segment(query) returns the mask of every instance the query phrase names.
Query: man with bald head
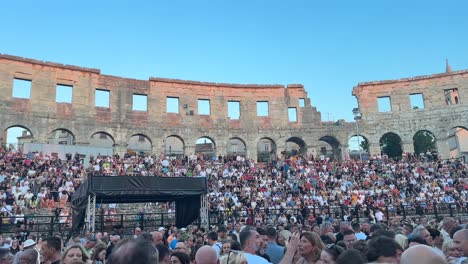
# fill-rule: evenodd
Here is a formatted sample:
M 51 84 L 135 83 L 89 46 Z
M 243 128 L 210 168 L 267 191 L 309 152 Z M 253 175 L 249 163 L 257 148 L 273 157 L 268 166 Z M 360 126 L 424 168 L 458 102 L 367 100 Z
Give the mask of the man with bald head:
M 163 239 L 163 234 L 161 232 L 157 231 L 152 231 L 154 232 L 151 232 L 153 244 L 156 246 L 158 245 L 162 245 L 164 244 Z
M 428 246 L 424 245 L 416 245 L 409 248 L 401 254 L 400 264 L 445 264 L 447 263 L 444 257 L 432 248 Z
M 215 250 L 210 246 L 204 245 L 206 246 L 202 246 L 196 253 L 195 258 L 195 264 L 218 264 L 220 263 Z
M 468 229 L 463 229 L 456 232 L 453 237 L 453 242 L 456 247 L 461 251 L 463 252 L 463 256 L 466 257 L 468 257 Z
M 187 254 L 189 254 L 186 244 L 183 242 L 178 242 L 175 247 L 175 251 L 177 251 Z

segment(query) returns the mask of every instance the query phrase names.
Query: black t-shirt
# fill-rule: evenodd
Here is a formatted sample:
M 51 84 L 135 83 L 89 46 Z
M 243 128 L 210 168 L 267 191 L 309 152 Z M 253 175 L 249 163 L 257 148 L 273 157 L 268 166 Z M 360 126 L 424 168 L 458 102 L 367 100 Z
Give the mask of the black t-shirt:
M 21 231 L 20 232 L 20 233 L 18 237 L 18 239 L 22 242 L 26 241 L 30 233 L 28 230 L 23 230 Z

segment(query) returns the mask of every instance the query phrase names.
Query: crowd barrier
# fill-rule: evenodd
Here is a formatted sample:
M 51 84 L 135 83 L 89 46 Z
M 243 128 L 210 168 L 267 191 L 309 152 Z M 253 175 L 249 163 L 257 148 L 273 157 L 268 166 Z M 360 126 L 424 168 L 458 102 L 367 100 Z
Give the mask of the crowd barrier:
M 362 222 L 369 219 L 368 215 L 363 208 L 349 207 L 324 206 L 320 207 L 313 207 L 308 210 L 303 210 L 296 208 L 288 208 L 277 210 L 266 209 L 230 211 L 209 211 L 210 225 L 217 225 L 224 224 L 226 221 L 244 219 L 254 214 L 260 214 L 265 216 L 264 222 L 271 224 L 278 224 L 278 219 L 283 213 L 295 216 L 297 220 L 303 223 L 308 224 L 309 215 L 316 217 L 325 215 L 333 218 L 339 221 L 343 221 L 346 215 L 348 220 Z M 97 212 L 95 224 L 96 231 L 103 232 L 113 232 L 117 229 L 121 228 L 124 234 L 132 234 L 135 227 L 139 227 L 143 230 L 157 230 L 160 226 L 174 225 L 175 221 L 175 213 L 151 213 L 121 214 L 107 215 L 101 212 Z M 70 232 L 71 222 L 71 215 L 64 215 L 53 214 L 49 215 L 30 215 L 19 218 L 18 220 L 14 217 L 0 217 L 0 234 L 15 234 L 22 223 L 26 224 L 29 231 L 39 236 L 52 235 L 59 235 L 66 236 Z M 429 207 L 424 207 L 402 206 L 398 207 L 388 206 L 381 208 L 385 216 L 385 221 L 396 219 L 400 220 L 425 216 L 429 218 L 439 218 L 447 216 L 458 218 L 461 220 L 468 218 L 468 209 L 466 205 L 462 206 L 454 203 L 439 203 Z M 198 225 L 198 220 L 192 224 Z

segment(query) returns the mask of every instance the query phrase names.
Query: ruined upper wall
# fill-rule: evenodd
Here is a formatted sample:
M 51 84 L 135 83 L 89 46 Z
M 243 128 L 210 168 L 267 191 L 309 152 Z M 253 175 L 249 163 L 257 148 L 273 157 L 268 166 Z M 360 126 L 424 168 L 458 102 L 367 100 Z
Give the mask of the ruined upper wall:
M 297 129 L 320 126 L 320 113 L 313 108 L 302 85 L 246 85 L 199 82 L 158 78 L 149 78 L 149 80 L 138 80 L 100 74 L 100 70 L 40 61 L 7 55 L 0 55 L 0 110 L 12 113 L 32 114 L 38 116 L 69 120 L 84 120 L 101 125 L 125 123 L 132 127 L 154 127 L 216 129 L 238 129 L 253 130 L 275 128 Z M 14 79 L 31 80 L 31 95 L 29 99 L 14 98 L 12 95 Z M 73 87 L 72 103 L 56 103 L 56 84 L 68 85 Z M 109 108 L 95 107 L 95 89 L 110 91 Z M 147 95 L 147 111 L 132 111 L 132 98 L 134 94 Z M 228 115 L 228 101 L 240 101 L 240 120 L 229 120 Z M 179 97 L 179 114 L 166 113 L 166 97 Z M 267 101 L 269 105 L 269 117 L 257 117 L 256 101 Z M 208 99 L 210 103 L 210 115 L 198 115 L 198 99 Z M 297 108 L 297 122 L 288 122 L 288 110 L 291 106 Z M 299 98 L 304 98 L 305 107 L 299 107 Z
M 378 81 L 359 83 L 353 90 L 352 94 L 357 98 L 360 110 L 364 119 L 369 119 L 392 118 L 392 114 L 402 116 L 414 114 L 426 114 L 430 112 L 439 111 L 456 111 L 456 109 L 467 105 L 468 97 L 468 70 L 463 70 L 438 74 L 393 80 Z M 379 112 L 378 101 L 378 97 L 389 97 L 391 104 L 391 112 Z M 421 94 L 424 101 L 424 109 L 419 108 L 415 110 L 411 105 L 410 95 Z M 451 103 L 447 101 L 447 97 L 451 97 Z M 458 94 L 456 99 L 456 93 Z

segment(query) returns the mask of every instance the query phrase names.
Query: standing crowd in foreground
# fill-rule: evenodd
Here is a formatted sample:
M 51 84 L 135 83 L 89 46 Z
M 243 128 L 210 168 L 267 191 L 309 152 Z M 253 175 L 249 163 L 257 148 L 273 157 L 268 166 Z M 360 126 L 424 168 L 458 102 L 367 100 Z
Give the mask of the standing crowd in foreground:
M 66 242 L 57 237 L 37 238 L 29 234 L 24 237 L 1 237 L 0 263 L 41 264 L 84 264 L 139 264 L 147 263 L 176 264 L 300 264 L 358 264 L 363 263 L 439 264 L 448 263 L 453 264 L 468 263 L 468 231 L 466 223 L 461 223 L 447 216 L 438 223 L 429 223 L 425 221 L 417 223 L 406 222 L 374 223 L 366 222 L 362 224 L 342 222 L 339 226 L 334 226 L 328 221 L 313 226 L 283 225 L 273 226 L 269 225 L 243 226 L 239 223 L 231 223 L 208 230 L 194 226 L 178 229 L 174 227 L 161 227 L 157 230 L 146 232 L 137 227 L 132 235 L 125 237 L 117 232 L 110 234 L 100 232 L 93 234 L 86 232 L 83 236 L 75 235 Z M 19 248 L 18 239 L 25 239 Z

